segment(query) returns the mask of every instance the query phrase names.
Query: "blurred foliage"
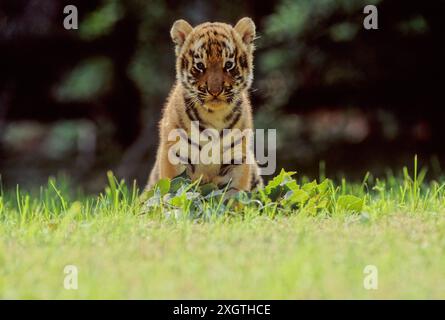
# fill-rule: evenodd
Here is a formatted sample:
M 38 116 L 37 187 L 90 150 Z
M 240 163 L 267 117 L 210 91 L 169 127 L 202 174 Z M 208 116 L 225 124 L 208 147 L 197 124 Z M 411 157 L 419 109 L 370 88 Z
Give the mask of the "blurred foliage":
M 83 61 L 61 80 L 56 89 L 54 94 L 58 100 L 66 101 L 69 100 L 89 100 L 104 94 L 105 91 L 110 89 L 111 85 L 110 83 L 112 75 L 112 62 L 105 57 L 96 57 Z
M 109 34 L 112 30 L 115 24 L 118 20 L 122 19 L 125 14 L 124 9 L 120 2 L 116 0 L 106 0 L 100 8 L 90 13 L 85 17 L 80 25 L 79 30 L 79 36 L 84 39 L 89 40 L 105 35 Z

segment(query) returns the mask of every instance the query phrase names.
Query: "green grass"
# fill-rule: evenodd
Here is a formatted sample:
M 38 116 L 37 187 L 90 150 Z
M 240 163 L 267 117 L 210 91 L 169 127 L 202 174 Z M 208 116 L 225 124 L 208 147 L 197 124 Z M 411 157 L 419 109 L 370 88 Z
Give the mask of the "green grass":
M 153 200 L 149 206 L 139 201 L 139 193 L 135 185 L 128 187 L 109 174 L 109 186 L 98 196 L 73 195 L 68 185 L 52 180 L 37 193 L 28 193 L 19 189 L 2 191 L 0 199 L 0 298 L 59 299 L 96 298 L 129 298 L 144 299 L 185 298 L 232 299 L 360 298 L 445 298 L 445 185 L 443 181 L 425 181 L 425 169 L 418 172 L 416 162 L 411 177 L 406 169 L 398 176 L 390 175 L 380 180 L 368 173 L 361 184 L 342 181 L 337 185 L 329 181 L 315 184 L 303 178 L 296 181 L 284 173 L 261 192 L 244 195 L 225 201 L 213 190 L 206 188 L 207 199 L 197 193 L 204 193 L 196 184 L 183 184 L 176 186 L 174 181 L 166 182 L 148 195 Z M 368 290 L 363 287 L 364 269 L 368 264 L 378 267 L 378 290 Z M 75 265 L 78 269 L 78 290 L 64 290 L 65 265 Z

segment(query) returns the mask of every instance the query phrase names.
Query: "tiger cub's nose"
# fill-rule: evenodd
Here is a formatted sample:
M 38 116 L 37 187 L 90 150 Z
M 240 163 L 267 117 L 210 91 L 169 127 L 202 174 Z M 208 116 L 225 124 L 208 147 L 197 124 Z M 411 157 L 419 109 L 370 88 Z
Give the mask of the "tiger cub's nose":
M 222 86 L 217 86 L 219 87 L 209 87 L 207 91 L 209 91 L 207 92 L 213 96 L 213 97 L 217 97 L 221 94 L 223 90 Z
M 219 77 L 211 77 L 207 82 L 207 89 L 208 93 L 215 97 L 219 96 L 222 92 L 223 90 L 223 86 L 222 79 L 219 79 Z

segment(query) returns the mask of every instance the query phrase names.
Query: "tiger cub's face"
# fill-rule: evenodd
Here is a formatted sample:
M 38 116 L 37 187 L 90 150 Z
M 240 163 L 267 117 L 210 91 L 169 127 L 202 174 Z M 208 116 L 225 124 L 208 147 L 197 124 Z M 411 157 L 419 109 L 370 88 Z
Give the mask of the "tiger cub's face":
M 193 28 L 186 20 L 179 20 L 174 23 L 170 33 L 176 47 L 177 62 L 176 67 L 178 81 L 182 84 L 188 97 L 200 104 L 215 108 L 233 102 L 242 91 L 250 87 L 253 77 L 253 41 L 255 37 L 255 26 L 251 18 L 242 18 L 235 27 L 222 23 L 204 23 Z

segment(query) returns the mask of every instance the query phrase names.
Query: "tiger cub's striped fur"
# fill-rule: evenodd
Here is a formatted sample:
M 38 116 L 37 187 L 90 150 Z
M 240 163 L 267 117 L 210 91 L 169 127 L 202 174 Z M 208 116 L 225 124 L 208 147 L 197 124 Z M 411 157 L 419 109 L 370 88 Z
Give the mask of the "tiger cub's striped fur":
M 236 190 L 250 190 L 262 183 L 257 163 L 247 162 L 246 158 L 253 157 L 252 150 L 248 147 L 250 137 L 245 136 L 226 145 L 222 142 L 221 151 L 234 148 L 241 143 L 241 154 L 229 164 L 215 164 L 191 163 L 190 157 L 187 164 L 172 165 L 168 155 L 169 150 L 177 141 L 168 141 L 169 133 L 175 129 L 183 129 L 190 136 L 195 121 L 199 121 L 198 130 L 215 129 L 223 136 L 223 129 L 253 129 L 252 112 L 248 94 L 253 78 L 253 58 L 255 31 L 255 26 L 251 18 L 243 18 L 234 27 L 224 23 L 206 23 L 193 27 L 184 20 L 179 20 L 174 23 L 171 30 L 171 37 L 176 46 L 175 50 L 177 59 L 176 67 L 177 79 L 164 108 L 160 126 L 160 142 L 154 167 L 151 172 L 148 187 L 152 187 L 160 178 L 173 178 L 185 171 L 192 180 L 201 179 L 202 183 L 212 182 L 220 186 L 230 183 L 230 187 Z M 189 147 L 202 149 L 202 142 L 188 139 Z M 233 164 L 242 159 L 242 164 Z

